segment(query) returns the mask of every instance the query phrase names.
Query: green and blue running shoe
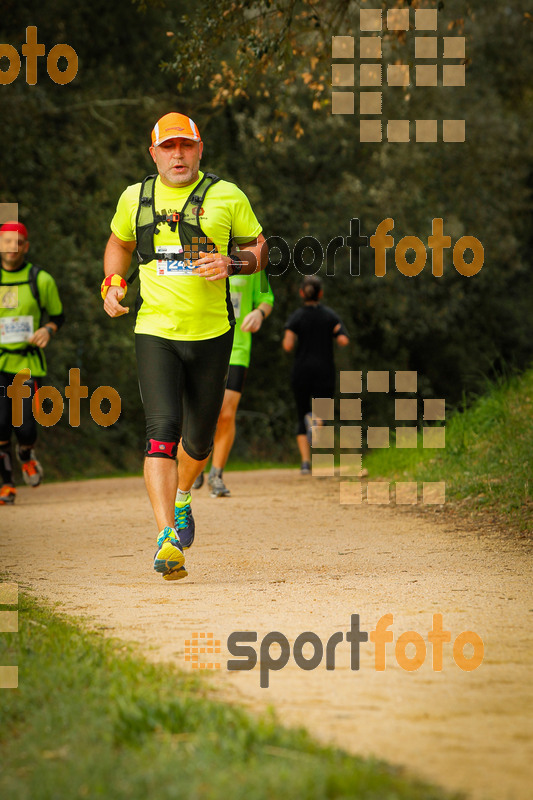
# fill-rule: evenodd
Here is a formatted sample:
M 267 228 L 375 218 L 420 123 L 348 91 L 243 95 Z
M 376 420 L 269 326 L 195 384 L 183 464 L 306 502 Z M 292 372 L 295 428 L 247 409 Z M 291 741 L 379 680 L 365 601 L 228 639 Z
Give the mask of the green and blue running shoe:
M 180 503 L 178 502 L 175 503 L 175 530 L 179 538 L 182 549 L 187 549 L 191 547 L 194 541 L 195 533 L 195 524 L 191 508 L 191 495 L 190 491 L 185 501 Z
M 184 566 L 185 559 L 182 546 L 179 540 L 176 536 L 176 532 L 174 528 L 167 526 L 160 533 L 157 540 L 157 549 L 154 559 L 154 570 L 162 574 L 164 580 L 178 580 L 187 576 L 188 574 Z

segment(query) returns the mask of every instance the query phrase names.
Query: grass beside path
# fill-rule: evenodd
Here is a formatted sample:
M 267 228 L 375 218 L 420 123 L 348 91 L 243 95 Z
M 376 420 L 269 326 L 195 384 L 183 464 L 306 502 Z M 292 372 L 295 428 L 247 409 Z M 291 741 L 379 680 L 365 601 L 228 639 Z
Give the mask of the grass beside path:
M 19 690 L 0 689 L 0 742 L 3 766 L 0 772 L 0 796 L 12 800 L 71 800 L 96 797 L 111 800 L 166 800 L 172 798 L 203 800 L 255 800 L 276 798 L 390 800 L 442 800 L 451 795 L 405 778 L 383 763 L 349 756 L 337 750 L 318 747 L 304 731 L 283 729 L 270 717 L 255 719 L 237 707 L 214 701 L 201 678 L 133 658 L 128 648 L 81 629 L 22 596 L 19 605 L 19 633 L 0 635 L 0 665 L 19 665 Z
M 420 432 L 417 449 L 397 449 L 393 447 L 368 454 L 364 462 L 371 476 L 391 477 L 397 480 L 446 481 L 446 499 L 461 500 L 465 507 L 472 510 L 489 512 L 503 522 L 522 532 L 533 530 L 532 468 L 531 455 L 533 451 L 533 369 L 524 374 L 492 387 L 466 410 L 455 414 L 446 420 L 446 446 L 444 450 L 423 449 Z

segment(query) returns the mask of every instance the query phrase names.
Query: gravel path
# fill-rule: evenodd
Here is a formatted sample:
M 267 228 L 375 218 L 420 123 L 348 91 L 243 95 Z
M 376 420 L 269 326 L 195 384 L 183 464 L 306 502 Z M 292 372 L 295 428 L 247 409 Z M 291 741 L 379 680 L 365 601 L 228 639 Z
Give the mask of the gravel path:
M 0 508 L 0 561 L 12 579 L 66 612 L 87 617 L 91 626 L 115 637 L 139 643 L 147 658 L 192 669 L 184 654 L 193 633 L 212 633 L 221 644 L 220 669 L 208 671 L 223 698 L 236 700 L 255 710 L 273 704 L 282 722 L 305 726 L 317 737 L 356 753 L 375 755 L 449 788 L 465 790 L 473 798 L 528 800 L 532 795 L 532 701 L 531 562 L 524 544 L 498 534 L 471 530 L 391 507 L 339 505 L 337 483 L 328 479 L 301 478 L 297 471 L 277 470 L 226 474 L 232 498 L 211 500 L 205 487 L 193 496 L 198 539 L 187 556 L 188 579 L 169 584 L 151 570 L 156 532 L 142 478 L 132 478 L 45 485 L 36 490 L 20 488 L 16 506 Z M 386 644 L 386 671 L 374 669 L 374 643 L 361 643 L 360 670 L 350 669 L 350 646 L 346 639 L 337 644 L 335 670 L 325 670 L 325 659 L 311 672 L 298 667 L 291 648 L 300 632 L 315 632 L 325 646 L 332 633 L 349 631 L 351 614 L 359 614 L 361 630 L 371 632 L 384 614 L 393 614 L 394 643 Z M 278 631 L 290 641 L 290 657 L 284 669 L 269 672 L 269 688 L 260 688 L 260 670 L 227 671 L 227 637 L 234 631 L 257 631 L 256 652 L 267 632 Z M 476 671 L 464 671 L 455 664 L 451 644 L 444 644 L 442 672 L 434 672 L 428 636 L 434 614 L 441 614 L 452 641 L 464 630 L 475 631 L 484 641 L 484 661 Z M 407 671 L 396 662 L 395 641 L 406 630 L 420 633 L 428 646 L 426 660 L 417 671 Z M 305 645 L 302 657 L 312 657 L 312 644 Z M 273 660 L 281 654 L 279 646 L 271 646 Z M 405 656 L 412 657 L 415 647 L 409 645 Z

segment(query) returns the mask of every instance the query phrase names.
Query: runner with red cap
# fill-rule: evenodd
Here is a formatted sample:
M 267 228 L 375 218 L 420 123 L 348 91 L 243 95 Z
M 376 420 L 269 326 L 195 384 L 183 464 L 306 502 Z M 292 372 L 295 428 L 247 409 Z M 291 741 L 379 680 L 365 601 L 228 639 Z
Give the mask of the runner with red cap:
M 0 476 L 2 483 L 0 490 L 0 505 L 14 504 L 17 490 L 13 481 L 11 439 L 13 430 L 17 441 L 17 457 L 21 463 L 23 480 L 32 487 L 38 486 L 42 479 L 43 471 L 33 449 L 37 438 L 37 426 L 33 413 L 32 402 L 46 374 L 46 363 L 44 349 L 63 322 L 62 306 L 55 281 L 50 274 L 26 259 L 29 248 L 27 228 L 21 222 L 11 221 L 0 226 L 0 253 L 1 261 L 0 284 Z M 22 398 L 22 425 L 13 426 L 12 400 L 7 393 L 17 373 L 29 369 L 28 379 L 24 384 L 29 387 L 28 397 Z
M 3 223 L 3 225 L 0 228 L 0 233 L 15 232 L 20 233 L 24 240 L 28 240 L 28 232 L 26 226 L 22 223 L 14 221 Z M 2 250 L 7 246 L 4 242 Z
M 146 418 L 145 481 L 159 532 L 153 568 L 169 581 L 186 577 L 183 551 L 192 545 L 195 531 L 190 490 L 211 452 L 215 429 L 224 394 L 235 323 L 228 278 L 235 274 L 251 275 L 266 266 L 267 249 L 261 228 L 245 194 L 235 185 L 199 169 L 204 147 L 198 128 L 190 117 L 173 111 L 159 119 L 153 129 L 150 153 L 159 173 L 125 189 L 118 202 L 104 258 L 105 277 L 102 286 L 105 311 L 114 318 L 130 311 L 121 304 L 128 286 L 126 276 L 134 250 L 139 261 L 140 289 L 136 304 L 135 338 L 140 391 Z

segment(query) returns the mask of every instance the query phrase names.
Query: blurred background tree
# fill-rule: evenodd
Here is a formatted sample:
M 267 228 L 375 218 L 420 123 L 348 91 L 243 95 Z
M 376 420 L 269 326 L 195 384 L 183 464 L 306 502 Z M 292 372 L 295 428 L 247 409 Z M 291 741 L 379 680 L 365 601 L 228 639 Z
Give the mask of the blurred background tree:
M 414 279 L 399 274 L 390 249 L 384 278 L 374 276 L 373 251 L 362 247 L 360 276 L 350 275 L 348 247 L 338 250 L 333 275 L 326 275 L 325 261 L 318 274 L 324 278 L 325 302 L 340 313 L 353 341 L 337 360 L 342 369 L 417 369 L 420 395 L 446 397 L 449 407 L 483 388 L 488 377 L 529 365 L 532 355 L 530 316 L 533 298 L 530 263 L 532 166 L 532 19 L 519 0 L 422 2 L 392 2 L 207 0 L 194 6 L 177 0 L 97 2 L 78 7 L 61 0 L 21 7 L 13 0 L 4 0 L 0 39 L 21 49 L 27 25 L 36 25 L 47 50 L 59 41 L 69 43 L 79 54 L 79 73 L 71 84 L 57 87 L 46 74 L 46 59 L 40 59 L 37 85 L 26 85 L 23 66 L 18 80 L 0 88 L 2 108 L 0 202 L 18 202 L 20 218 L 30 227 L 33 257 L 56 276 L 66 308 L 67 322 L 51 348 L 49 382 L 61 389 L 68 381 L 68 368 L 79 367 L 90 392 L 100 384 L 114 385 L 124 401 L 119 423 L 102 430 L 86 415 L 78 431 L 69 427 L 67 418 L 46 432 L 48 468 L 60 475 L 91 474 L 139 468 L 144 436 L 133 351 L 132 318 L 109 320 L 103 312 L 99 294 L 103 252 L 115 204 L 124 187 L 154 170 L 148 151 L 150 131 L 157 118 L 171 109 L 185 110 L 199 125 L 205 144 L 203 167 L 239 184 L 249 196 L 267 236 L 282 236 L 292 248 L 303 235 L 314 236 L 324 247 L 336 236 L 348 237 L 351 218 L 359 218 L 363 235 L 371 236 L 382 218 L 393 217 L 395 245 L 404 235 L 418 236 L 426 244 L 434 218 L 441 217 L 453 244 L 462 234 L 478 237 L 485 249 L 485 264 L 472 279 L 458 275 L 446 250 L 443 278 L 431 276 L 431 254 L 422 273 Z M 438 34 L 466 37 L 466 87 L 383 87 L 384 119 L 466 119 L 466 143 L 359 143 L 358 116 L 331 115 L 331 36 L 354 35 L 357 73 L 360 7 L 440 8 Z M 241 409 L 235 455 L 245 458 L 291 459 L 285 443 L 293 437 L 293 405 L 288 383 L 290 359 L 280 352 L 283 322 L 298 303 L 297 289 L 302 276 L 292 264 L 282 276 L 271 270 L 276 302 L 274 313 L 254 340 L 252 364 Z M 384 63 L 408 63 L 414 72 L 414 35 L 403 32 L 384 32 Z M 390 402 L 375 395 L 365 409 L 365 421 L 387 424 Z

